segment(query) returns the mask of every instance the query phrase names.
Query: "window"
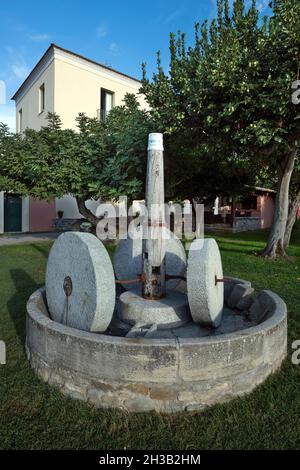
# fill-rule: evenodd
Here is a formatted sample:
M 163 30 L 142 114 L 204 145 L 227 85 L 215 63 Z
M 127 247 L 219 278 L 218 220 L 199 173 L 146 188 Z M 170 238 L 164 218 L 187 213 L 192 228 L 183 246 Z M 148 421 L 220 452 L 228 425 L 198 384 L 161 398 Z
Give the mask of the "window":
M 21 108 L 18 112 L 18 121 L 17 126 L 18 132 L 22 132 L 22 110 Z
M 100 116 L 100 120 L 105 121 L 107 117 L 107 116 L 113 107 L 114 105 L 114 93 L 105 89 L 101 88 L 101 103 Z
M 39 113 L 42 113 L 44 111 L 45 107 L 45 86 L 46 85 L 42 84 L 39 89 Z

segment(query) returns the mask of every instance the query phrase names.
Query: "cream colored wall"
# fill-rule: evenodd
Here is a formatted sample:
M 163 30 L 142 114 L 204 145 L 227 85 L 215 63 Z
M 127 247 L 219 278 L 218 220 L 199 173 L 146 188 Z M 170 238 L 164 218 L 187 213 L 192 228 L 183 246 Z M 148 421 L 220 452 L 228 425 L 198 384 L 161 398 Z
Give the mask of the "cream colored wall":
M 97 110 L 100 109 L 100 100 L 101 88 L 104 88 L 114 93 L 114 106 L 121 105 L 125 94 L 130 93 L 137 94 L 140 87 L 140 83 L 109 71 L 99 71 L 99 67 L 87 64 L 80 60 L 66 57 L 56 57 L 55 62 L 55 111 L 61 117 L 64 128 L 76 128 L 76 123 L 75 119 L 79 112 L 84 112 L 90 117 L 97 117 Z M 139 99 L 142 107 L 147 107 L 144 100 L 141 96 Z
M 47 124 L 46 117 L 48 112 L 54 112 L 54 61 L 52 61 L 46 69 L 34 83 L 31 87 L 16 105 L 16 130 L 19 131 L 18 122 L 19 110 L 22 109 L 22 131 L 27 127 L 38 130 L 43 126 Z M 43 112 L 39 114 L 39 88 L 44 83 L 45 85 L 45 108 Z
M 114 106 L 123 104 L 123 99 L 126 93 L 132 93 L 136 94 L 142 108 L 149 109 L 143 96 L 137 95 L 141 84 L 137 81 L 79 58 L 65 52 L 55 49 L 50 63 L 24 95 L 16 104 L 16 128 L 18 132 L 19 109 L 22 109 L 22 131 L 27 127 L 38 130 L 47 123 L 46 118 L 48 112 L 55 112 L 62 118 L 63 128 L 76 128 L 76 117 L 79 112 L 84 112 L 90 117 L 97 117 L 97 112 L 100 108 L 101 87 L 114 93 Z M 39 87 L 45 83 L 45 110 L 39 115 Z

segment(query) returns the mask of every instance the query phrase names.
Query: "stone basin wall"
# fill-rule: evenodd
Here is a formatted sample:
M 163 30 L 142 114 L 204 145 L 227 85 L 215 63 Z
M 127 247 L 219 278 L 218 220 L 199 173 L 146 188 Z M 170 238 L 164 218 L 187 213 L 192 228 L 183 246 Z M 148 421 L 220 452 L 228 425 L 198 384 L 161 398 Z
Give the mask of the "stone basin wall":
M 58 388 L 66 395 L 93 403 L 97 406 L 119 408 L 132 412 L 155 410 L 161 412 L 171 412 L 201 409 L 209 405 L 228 400 L 252 390 L 279 368 L 286 354 L 287 342 L 287 319 L 285 304 L 277 295 L 269 291 L 263 291 L 262 300 L 258 300 L 255 305 L 256 310 L 262 308 L 263 322 L 239 332 L 199 338 L 152 339 L 118 337 L 81 331 L 50 320 L 45 303 L 45 293 L 43 288 L 32 294 L 27 304 L 27 330 L 26 349 L 31 365 L 41 379 Z M 226 289 L 227 295 L 234 285 L 243 281 L 230 279 L 231 287 Z

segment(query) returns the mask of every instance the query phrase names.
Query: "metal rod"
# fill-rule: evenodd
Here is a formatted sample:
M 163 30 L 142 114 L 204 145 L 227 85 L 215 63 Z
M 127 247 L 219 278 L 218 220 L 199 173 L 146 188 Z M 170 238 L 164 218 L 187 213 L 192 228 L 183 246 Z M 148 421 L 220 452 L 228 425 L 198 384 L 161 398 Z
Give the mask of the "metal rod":
M 127 284 L 139 282 L 143 282 L 144 280 L 144 274 L 140 274 L 137 278 L 133 279 L 127 279 L 119 280 L 115 279 L 115 283 L 120 284 Z M 186 281 L 186 277 L 185 276 L 177 275 L 172 275 L 166 274 L 165 277 L 166 280 L 179 279 L 185 281 Z M 155 285 L 155 281 L 156 281 L 154 278 L 153 284 Z
M 127 284 L 139 282 L 143 282 L 144 278 L 144 276 L 143 275 L 139 275 L 138 278 L 134 279 L 119 280 L 115 280 L 115 283 L 120 284 Z
M 226 278 L 218 279 L 216 275 L 215 276 L 215 285 L 217 285 L 219 283 L 224 283 L 226 280 Z

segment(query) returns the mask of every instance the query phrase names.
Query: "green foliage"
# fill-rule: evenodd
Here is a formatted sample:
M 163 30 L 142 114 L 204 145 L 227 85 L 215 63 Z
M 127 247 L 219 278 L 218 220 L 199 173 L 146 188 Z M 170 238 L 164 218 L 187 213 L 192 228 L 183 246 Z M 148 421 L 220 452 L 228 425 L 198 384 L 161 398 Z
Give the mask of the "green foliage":
M 152 122 L 147 112 L 139 109 L 137 98 L 133 95 L 127 94 L 124 99 L 124 105 L 112 109 L 108 116 L 106 126 L 105 141 L 107 158 L 102 172 L 101 179 L 108 182 L 107 194 L 112 198 L 122 195 L 126 195 L 130 198 L 137 197 L 144 197 L 144 190 L 147 159 L 147 144 L 148 134 L 153 131 Z M 110 185 L 113 180 L 113 187 Z
M 124 106 L 118 106 L 111 111 L 106 123 L 100 122 L 96 119 L 89 118 L 84 114 L 79 114 L 77 118 L 78 132 L 68 129 L 62 129 L 60 118 L 54 114 L 48 113 L 48 125 L 37 131 L 30 129 L 26 129 L 23 134 L 11 134 L 6 126 L 0 124 L 0 147 L 1 151 L 0 170 L 0 189 L 7 191 L 11 190 L 22 195 L 29 195 L 44 199 L 52 199 L 68 193 L 81 200 L 85 201 L 91 198 L 112 199 L 124 194 L 130 197 L 138 197 L 142 192 L 144 183 L 146 158 L 147 136 L 151 128 L 151 119 L 145 111 L 140 110 L 136 98 L 132 95 L 126 95 Z
M 152 109 L 152 115 L 159 128 L 165 130 L 173 147 L 177 148 L 178 160 L 182 162 L 184 180 L 187 184 L 191 161 L 195 162 L 192 168 L 200 170 L 198 175 L 194 171 L 193 178 L 199 182 L 195 190 L 211 186 L 223 179 L 227 180 L 220 185 L 225 191 L 230 188 L 237 193 L 248 178 L 248 184 L 255 184 L 255 175 L 268 172 L 271 176 L 279 170 L 287 154 L 292 152 L 300 135 L 300 122 L 296 119 L 298 111 L 291 101 L 291 84 L 299 77 L 300 57 L 300 2 L 296 0 L 278 0 L 273 2 L 273 16 L 261 22 L 255 0 L 247 10 L 243 0 L 235 0 L 231 17 L 229 11 L 228 1 L 218 0 L 218 17 L 209 26 L 206 21 L 201 28 L 195 24 L 195 44 L 186 49 L 184 34 L 170 35 L 170 68 L 168 74 L 163 70 L 158 56 L 158 69 L 151 82 L 147 79 L 145 64 L 143 68 L 143 91 Z M 230 175 L 243 175 L 240 186 L 237 178 Z M 215 175 L 212 179 L 205 179 L 206 173 Z
M 261 22 L 255 0 L 250 4 L 241 0 L 235 0 L 231 11 L 228 0 L 217 0 L 217 18 L 210 23 L 195 24 L 195 40 L 193 46 L 187 47 L 184 33 L 170 34 L 170 67 L 168 73 L 163 70 L 159 52 L 157 56 L 157 70 L 151 82 L 147 77 L 145 64 L 143 64 L 143 79 L 141 91 L 146 97 L 151 109 L 150 114 L 140 109 L 133 94 L 126 96 L 124 105 L 113 108 L 105 124 L 80 113 L 77 119 L 78 132 L 63 129 L 58 115 L 49 114 L 49 124 L 39 131 L 26 130 L 22 136 L 10 134 L 5 126 L 0 127 L 1 160 L 0 165 L 0 188 L 47 199 L 69 193 L 82 200 L 101 197 L 108 200 L 126 194 L 129 198 L 144 197 L 147 135 L 150 131 L 164 132 L 165 138 L 166 195 L 172 198 L 210 197 L 215 193 L 227 195 L 239 196 L 258 183 L 276 185 L 285 163 L 286 156 L 294 150 L 300 135 L 299 111 L 291 100 L 291 84 L 299 77 L 300 57 L 300 2 L 296 0 L 277 0 L 272 2 L 273 15 Z

